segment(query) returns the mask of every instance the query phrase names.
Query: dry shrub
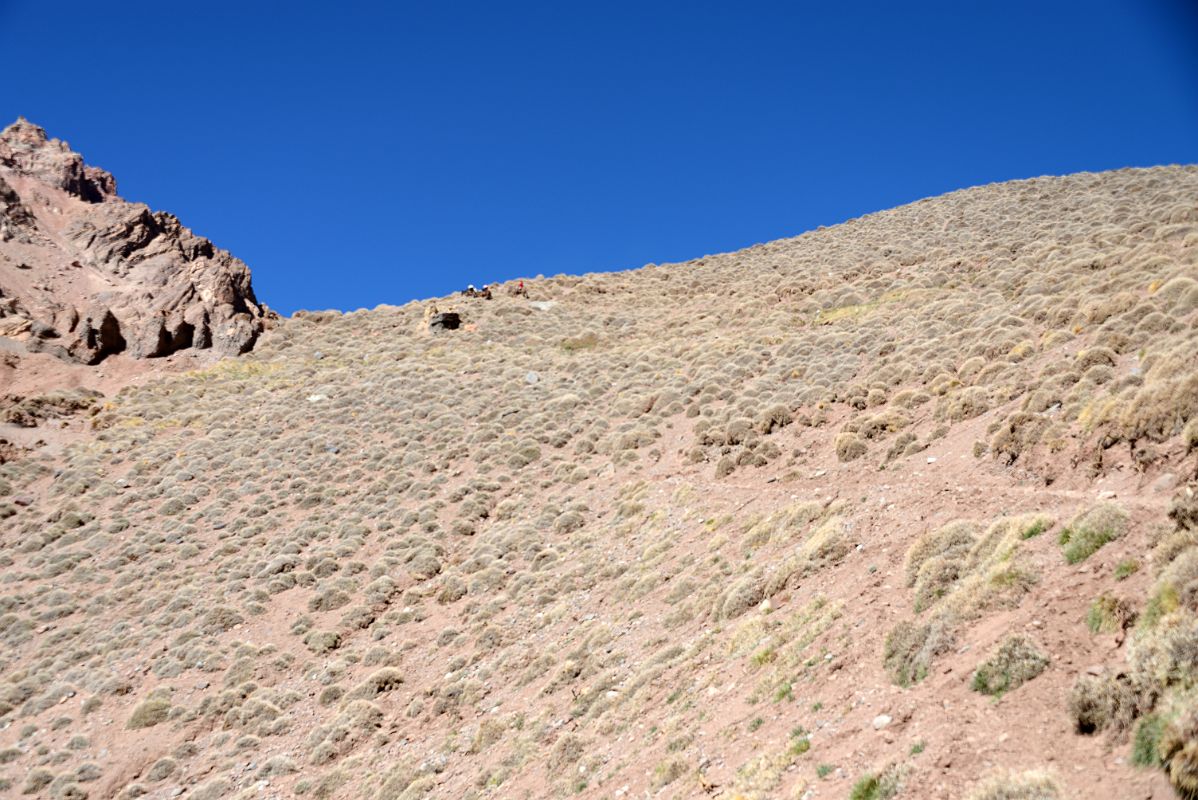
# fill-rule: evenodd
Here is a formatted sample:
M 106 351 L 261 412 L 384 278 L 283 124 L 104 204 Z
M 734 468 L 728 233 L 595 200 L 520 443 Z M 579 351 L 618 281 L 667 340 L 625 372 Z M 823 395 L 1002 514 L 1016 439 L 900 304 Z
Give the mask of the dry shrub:
M 793 416 L 789 408 L 783 404 L 775 404 L 764 410 L 756 419 L 755 428 L 759 433 L 768 435 L 790 424 L 793 420 Z
M 550 752 L 546 764 L 548 771 L 553 775 L 560 774 L 580 760 L 587 750 L 588 744 L 583 738 L 576 735 L 567 733 L 559 738 Z
M 989 410 L 990 404 L 989 392 L 981 387 L 969 387 L 949 395 L 943 399 L 937 407 L 936 419 L 946 419 L 952 422 L 964 421 L 978 416 Z
M 721 619 L 733 619 L 742 615 L 762 601 L 764 597 L 764 583 L 760 575 L 750 574 L 735 582 L 720 599 L 717 610 L 717 617 Z
M 1112 676 L 1082 676 L 1074 684 L 1068 700 L 1068 712 L 1078 733 L 1092 734 L 1109 728 L 1117 732 L 1126 731 L 1148 704 L 1127 675 L 1120 674 Z
M 1041 771 L 1028 771 L 1019 773 L 1011 772 L 996 774 L 984 780 L 967 794 L 967 800 L 1060 800 L 1063 796 L 1059 783 L 1051 774 Z
M 1130 628 L 1138 616 L 1132 603 L 1125 599 L 1103 594 L 1094 600 L 1087 612 L 1086 623 L 1092 633 L 1114 633 Z
M 1184 345 L 1183 352 L 1158 359 L 1145 373 L 1143 386 L 1130 401 L 1119 419 L 1119 432 L 1126 439 L 1134 441 L 1143 437 L 1160 443 L 1181 432 L 1188 421 L 1198 415 L 1198 371 L 1194 371 L 1192 365 L 1193 354 L 1190 345 Z
M 906 687 L 918 682 L 926 677 L 935 657 L 950 650 L 955 640 L 955 620 L 950 614 L 939 614 L 924 624 L 914 621 L 900 622 L 887 636 L 884 644 L 883 661 L 888 674 L 896 684 Z
M 1033 448 L 1040 440 L 1051 421 L 1043 414 L 1021 411 L 1012 414 L 1005 419 L 990 440 L 989 446 L 994 458 L 1005 464 L 1012 464 L 1022 455 Z
M 404 677 L 401 671 L 392 667 L 387 667 L 376 671 L 369 676 L 348 695 L 350 700 L 372 700 L 383 694 L 394 690 L 404 683 Z
M 914 606 L 916 613 L 925 610 L 951 591 L 958 581 L 969 573 L 969 564 L 961 558 L 962 553 L 939 554 L 931 557 L 922 564 L 917 574 L 914 587 Z
M 1048 666 L 1049 660 L 1047 656 L 1037 644 L 1028 638 L 1020 635 L 1015 635 L 1006 638 L 993 655 L 979 666 L 973 676 L 972 687 L 975 691 L 997 697 L 1015 689 L 1037 676 Z
M 1179 797 L 1186 798 L 1198 797 L 1198 713 L 1191 708 L 1174 720 L 1164 729 L 1158 744 L 1158 757 L 1172 784 Z
M 905 567 L 906 582 L 908 586 L 914 586 L 925 563 L 934 557 L 949 558 L 961 558 L 968 555 L 976 542 L 977 534 L 977 524 L 971 521 L 954 521 L 936 530 L 924 534 L 910 547 L 906 556 Z
M 1076 516 L 1061 533 L 1059 538 L 1067 563 L 1074 564 L 1083 561 L 1106 544 L 1119 538 L 1126 532 L 1129 518 L 1126 512 L 1115 504 L 1105 503 L 1096 506 Z
M 690 769 L 689 765 L 682 757 L 674 756 L 657 764 L 654 768 L 650 786 L 656 791 L 672 783 L 687 773 Z
M 835 440 L 835 449 L 838 459 L 843 462 L 847 462 L 855 460 L 866 454 L 867 449 L 866 444 L 860 437 L 853 433 L 845 432 L 838 435 Z
M 886 411 L 863 420 L 855 431 L 860 437 L 867 439 L 874 439 L 881 438 L 889 434 L 897 432 L 911 424 L 911 417 L 899 411 Z
M 812 572 L 839 563 L 853 548 L 853 544 L 846 534 L 848 523 L 840 517 L 833 516 L 823 522 L 802 545 L 799 552 L 800 557 L 805 560 L 804 572 Z
M 134 710 L 128 722 L 126 727 L 130 729 L 138 729 L 152 727 L 166 721 L 170 713 L 171 703 L 168 697 L 162 696 L 153 696 L 140 703 Z

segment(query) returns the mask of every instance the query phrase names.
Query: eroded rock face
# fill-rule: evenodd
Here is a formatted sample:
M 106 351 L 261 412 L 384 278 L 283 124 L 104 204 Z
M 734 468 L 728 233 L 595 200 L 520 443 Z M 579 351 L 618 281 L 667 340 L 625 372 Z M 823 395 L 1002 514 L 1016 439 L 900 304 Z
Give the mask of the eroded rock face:
M 30 351 L 51 353 L 65 359 L 94 364 L 119 351 L 137 358 L 162 357 L 186 348 L 212 349 L 221 355 L 237 355 L 252 348 L 270 312 L 255 298 L 247 265 L 183 226 L 175 216 L 120 199 L 112 174 L 88 165 L 62 141 L 48 138 L 44 130 L 22 119 L 0 132 L 0 336 L 18 340 Z

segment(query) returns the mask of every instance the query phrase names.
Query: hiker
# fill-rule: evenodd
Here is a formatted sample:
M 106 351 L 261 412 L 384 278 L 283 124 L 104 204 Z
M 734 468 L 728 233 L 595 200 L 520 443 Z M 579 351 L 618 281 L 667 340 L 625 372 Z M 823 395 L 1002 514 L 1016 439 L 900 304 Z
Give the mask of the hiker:
M 517 287 L 513 291 L 513 295 L 518 296 L 528 297 L 528 293 L 526 288 L 525 288 L 523 280 L 520 280 Z
M 491 289 L 489 285 L 484 285 L 482 289 L 478 292 L 478 296 L 483 299 L 488 300 L 492 300 L 492 294 Z
M 467 288 L 460 293 L 463 295 L 469 297 L 474 297 L 478 294 L 473 284 L 469 284 Z

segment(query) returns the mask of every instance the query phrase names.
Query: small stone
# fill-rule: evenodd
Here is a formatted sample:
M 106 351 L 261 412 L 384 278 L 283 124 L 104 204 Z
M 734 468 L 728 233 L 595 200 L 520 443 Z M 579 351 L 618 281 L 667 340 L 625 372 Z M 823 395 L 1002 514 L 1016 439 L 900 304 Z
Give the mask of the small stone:
M 930 464 L 936 463 L 937 459 L 936 457 L 927 457 L 926 461 L 929 465 Z
M 1100 665 L 1092 665 L 1086 669 L 1086 673 L 1093 676 L 1101 676 L 1104 671 L 1103 667 Z
M 1099 491 L 1097 496 L 1099 500 L 1108 500 L 1116 498 L 1117 496 L 1116 492 L 1109 490 Z
M 875 730 L 880 730 L 884 728 L 892 722 L 892 717 L 884 714 L 883 715 L 879 715 L 873 719 L 872 725 Z
M 1164 473 L 1155 480 L 1151 486 L 1152 490 L 1159 493 L 1170 491 L 1176 487 L 1177 483 L 1177 476 L 1172 473 Z
M 526 373 L 525 380 L 529 385 L 534 385 L 538 383 L 540 379 L 538 373 L 534 371 L 530 371 Z
M 34 501 L 34 497 L 27 495 L 20 495 L 13 498 L 13 502 L 18 506 L 26 507 L 32 505 Z

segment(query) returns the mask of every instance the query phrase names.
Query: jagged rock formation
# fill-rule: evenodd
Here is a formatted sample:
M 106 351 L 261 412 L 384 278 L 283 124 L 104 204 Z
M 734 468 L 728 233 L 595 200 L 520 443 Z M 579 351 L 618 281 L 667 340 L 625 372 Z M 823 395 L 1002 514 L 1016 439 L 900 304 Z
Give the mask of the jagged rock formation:
M 187 348 L 212 349 L 221 355 L 237 355 L 252 348 L 269 313 L 255 298 L 247 265 L 183 226 L 175 216 L 120 199 L 112 174 L 88 165 L 62 141 L 48 138 L 44 129 L 20 119 L 0 133 L 0 336 L 21 341 L 29 352 L 48 352 L 68 360 L 94 364 L 120 351 L 137 358 L 162 357 Z

